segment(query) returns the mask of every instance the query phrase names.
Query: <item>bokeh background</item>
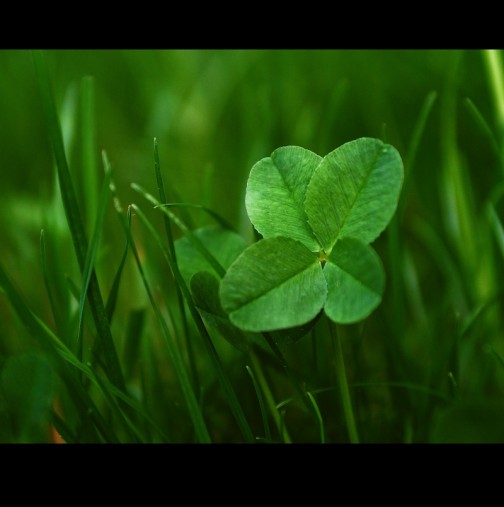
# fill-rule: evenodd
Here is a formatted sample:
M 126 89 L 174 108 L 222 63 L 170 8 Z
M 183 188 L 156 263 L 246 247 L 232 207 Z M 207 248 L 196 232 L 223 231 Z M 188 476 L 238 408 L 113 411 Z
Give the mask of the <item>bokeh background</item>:
M 379 405 L 387 397 L 388 416 L 378 410 L 373 416 L 378 429 L 368 435 L 370 440 L 396 441 L 394 421 L 405 418 L 414 404 L 414 440 L 450 440 L 452 418 L 472 421 L 457 439 L 478 439 L 484 434 L 496 440 L 504 437 L 502 430 L 481 421 L 477 414 L 488 413 L 484 421 L 502 420 L 503 412 L 496 408 L 504 393 L 501 360 L 504 356 L 502 302 L 503 231 L 499 230 L 502 214 L 500 200 L 503 172 L 499 108 L 484 50 L 61 50 L 45 52 L 61 121 L 67 129 L 78 120 L 79 87 L 84 76 L 94 77 L 96 140 L 112 162 L 118 192 L 124 204 L 142 201 L 129 185 L 134 181 L 155 194 L 152 139 L 158 140 L 162 168 L 169 195 L 175 200 L 206 205 L 221 214 L 251 241 L 252 233 L 244 207 L 245 183 L 252 164 L 282 145 L 300 145 L 323 156 L 345 142 L 363 136 L 380 138 L 395 146 L 403 156 L 407 178 L 397 223 L 375 243 L 387 270 L 387 290 L 383 305 L 372 318 L 373 340 L 364 350 L 365 373 L 359 377 L 358 366 L 354 366 L 356 377 L 415 384 L 463 397 L 456 409 L 471 416 L 446 411 L 437 416 L 435 404 L 404 398 L 400 389 L 372 399 Z M 24 50 L 0 50 L 0 259 L 33 308 L 50 318 L 39 262 L 40 229 L 65 231 L 65 223 L 48 222 L 47 210 L 55 200 L 55 173 L 31 53 Z M 0 297 L 0 353 L 4 359 L 34 346 L 10 310 L 4 298 Z M 100 276 L 109 286 L 123 247 L 123 235 L 111 210 L 100 263 Z M 68 138 L 70 166 L 83 208 L 86 200 L 79 186 L 82 164 L 77 143 Z M 121 295 L 122 306 L 143 299 L 132 291 Z M 424 112 L 426 122 L 416 145 L 415 133 Z M 69 253 L 67 272 L 78 273 Z M 203 215 L 195 219 L 202 224 L 208 219 Z

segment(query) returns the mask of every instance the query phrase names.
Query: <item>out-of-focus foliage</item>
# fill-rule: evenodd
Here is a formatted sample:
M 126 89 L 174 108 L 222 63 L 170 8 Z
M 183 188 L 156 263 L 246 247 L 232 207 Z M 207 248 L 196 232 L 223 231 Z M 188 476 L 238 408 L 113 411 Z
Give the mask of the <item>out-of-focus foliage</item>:
M 162 50 L 58 50 L 45 53 L 65 138 L 70 168 L 81 207 L 86 214 L 80 124 L 81 79 L 93 75 L 97 146 L 107 150 L 122 206 L 142 200 L 129 186 L 133 181 L 156 193 L 152 148 L 153 137 L 157 138 L 168 200 L 206 205 L 227 219 L 250 242 L 254 238 L 244 207 L 245 184 L 252 165 L 280 146 L 299 145 L 323 156 L 348 141 L 361 137 L 376 137 L 396 147 L 405 161 L 405 184 L 395 221 L 374 245 L 383 261 L 387 279 L 383 303 L 365 325 L 346 328 L 342 339 L 361 441 L 478 441 L 478 432 L 490 427 L 484 420 L 500 413 L 494 408 L 504 395 L 502 291 L 504 242 L 502 194 L 504 144 L 499 131 L 495 102 L 483 52 L 446 50 Z M 77 302 L 70 297 L 72 284 L 80 285 L 80 277 L 56 187 L 54 166 L 30 51 L 0 51 L 0 221 L 1 263 L 37 315 L 61 334 L 73 327 Z M 136 352 L 143 362 L 135 364 L 128 355 L 128 369 L 135 380 L 131 389 L 149 392 L 151 414 L 169 429 L 175 441 L 189 438 L 186 428 L 176 428 L 162 407 L 174 384 L 166 353 L 149 324 L 143 325 L 146 298 L 133 263 L 128 261 L 112 327 L 120 350 Z M 0 421 L 9 421 L 9 429 L 0 434 L 2 440 L 42 439 L 43 431 L 21 415 L 40 413 L 46 422 L 48 403 L 31 403 L 29 383 L 15 386 L 21 370 L 33 367 L 32 381 L 43 397 L 50 396 L 56 385 L 54 372 L 44 359 L 30 353 L 38 348 L 0 294 L 0 369 L 4 384 L 0 399 Z M 310 338 L 300 340 L 285 352 L 293 369 L 315 390 L 328 387 L 329 365 L 322 365 L 328 346 L 323 329 L 316 328 L 321 350 L 317 350 Z M 105 221 L 104 232 L 95 264 L 104 294 L 108 294 L 124 248 L 125 236 L 110 205 Z M 147 274 L 157 281 L 156 291 L 175 303 L 172 280 L 159 251 L 146 240 L 147 234 L 133 223 Z M 250 420 L 259 420 L 254 390 L 233 348 L 215 338 Z M 342 441 L 340 413 L 334 414 L 334 396 L 325 391 L 316 397 L 329 440 Z M 215 440 L 237 439 L 221 409 L 222 400 L 212 404 L 212 388 L 204 401 Z M 53 316 L 40 262 L 40 229 L 45 230 L 47 267 L 57 313 Z M 268 378 L 278 402 L 292 395 L 276 369 Z M 196 346 L 196 367 L 204 380 L 209 374 L 208 358 Z M 212 223 L 207 214 L 190 212 L 194 227 Z M 470 416 L 470 422 L 450 438 L 451 427 Z M 162 231 L 161 216 L 142 204 Z M 291 431 L 306 420 L 293 414 Z M 173 415 L 182 409 L 176 400 L 169 405 Z M 424 128 L 419 128 L 422 111 L 426 112 Z M 144 332 L 149 338 L 148 345 L 140 343 Z M 307 432 L 296 439 L 315 439 Z M 95 161 L 102 170 L 99 149 Z M 415 132 L 422 133 L 416 146 Z

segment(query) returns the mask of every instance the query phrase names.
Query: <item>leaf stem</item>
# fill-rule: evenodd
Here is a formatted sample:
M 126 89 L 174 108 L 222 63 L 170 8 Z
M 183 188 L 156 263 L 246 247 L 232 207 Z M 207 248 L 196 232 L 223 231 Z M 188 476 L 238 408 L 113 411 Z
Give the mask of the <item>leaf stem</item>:
M 359 443 L 359 438 L 356 426 L 355 421 L 346 374 L 342 347 L 340 337 L 335 324 L 334 324 L 328 319 L 330 335 L 335 348 L 336 372 L 343 407 L 344 415 L 351 444 L 352 443 Z

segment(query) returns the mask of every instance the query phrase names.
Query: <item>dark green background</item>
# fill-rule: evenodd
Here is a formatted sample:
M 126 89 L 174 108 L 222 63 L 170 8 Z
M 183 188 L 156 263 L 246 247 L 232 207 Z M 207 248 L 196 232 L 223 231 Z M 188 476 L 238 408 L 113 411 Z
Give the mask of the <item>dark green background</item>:
M 323 156 L 345 142 L 363 136 L 378 137 L 395 146 L 406 159 L 421 108 L 431 92 L 437 93 L 412 167 L 405 167 L 410 179 L 403 192 L 401 218 L 395 247 L 387 231 L 375 244 L 387 271 L 387 288 L 383 305 L 371 319 L 372 341 L 363 352 L 365 371 L 355 365 L 354 378 L 408 382 L 449 392 L 448 373 L 457 370 L 457 387 L 469 406 L 458 411 L 473 413 L 472 399 L 489 400 L 482 413 L 496 414 L 495 399 L 500 400 L 503 393 L 502 364 L 495 358 L 504 351 L 500 295 L 503 264 L 495 233 L 488 227 L 487 204 L 503 177 L 500 155 L 468 106 L 467 97 L 474 103 L 502 147 L 496 120 L 496 108 L 482 50 L 60 50 L 45 52 L 62 123 L 79 115 L 63 115 L 84 76 L 94 76 L 98 146 L 108 151 L 122 203 L 137 202 L 149 208 L 128 186 L 135 181 L 155 193 L 152 147 L 154 136 L 158 139 L 163 174 L 170 198 L 209 206 L 234 224 L 250 241 L 252 234 L 244 206 L 245 183 L 252 164 L 282 145 L 300 145 Z M 44 214 L 52 198 L 55 181 L 52 156 L 43 117 L 31 53 L 22 49 L 0 51 L 0 259 L 31 305 L 43 316 L 50 315 L 41 276 L 38 245 L 42 227 L 50 236 L 56 224 L 48 224 Z M 0 353 L 3 358 L 34 348 L 4 300 L 0 296 Z M 103 259 L 114 259 L 109 268 L 102 260 L 100 276 L 109 284 L 123 247 L 123 237 L 110 208 L 103 243 Z M 435 407 L 417 402 L 414 420 L 420 440 L 427 439 Z M 497 296 L 497 305 L 460 340 L 460 331 L 474 311 Z M 393 388 L 389 394 L 397 409 L 376 423 L 386 427 L 390 418 L 407 418 L 412 401 L 396 400 Z M 82 163 L 77 149 L 68 155 L 80 201 L 85 209 L 79 182 Z M 434 439 L 443 440 L 456 411 L 441 416 Z M 60 269 L 75 274 L 76 267 L 68 240 L 68 264 Z M 453 220 L 463 221 L 462 233 L 453 224 Z M 395 440 L 389 428 L 382 439 Z M 370 432 L 370 439 L 380 440 L 380 432 Z M 123 293 L 122 302 L 138 296 Z M 451 200 L 453 192 L 458 194 L 456 206 Z M 475 439 L 473 424 L 468 439 Z

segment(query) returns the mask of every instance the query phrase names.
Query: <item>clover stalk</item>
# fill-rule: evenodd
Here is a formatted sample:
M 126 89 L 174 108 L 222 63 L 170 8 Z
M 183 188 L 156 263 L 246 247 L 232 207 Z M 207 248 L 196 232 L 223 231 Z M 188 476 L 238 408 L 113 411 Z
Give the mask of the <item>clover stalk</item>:
M 334 346 L 335 346 L 336 366 L 336 370 L 337 380 L 340 391 L 344 414 L 350 441 L 352 443 L 359 443 L 359 438 L 355 421 L 347 379 L 343 353 L 340 337 L 335 325 L 328 319 L 330 335 Z

